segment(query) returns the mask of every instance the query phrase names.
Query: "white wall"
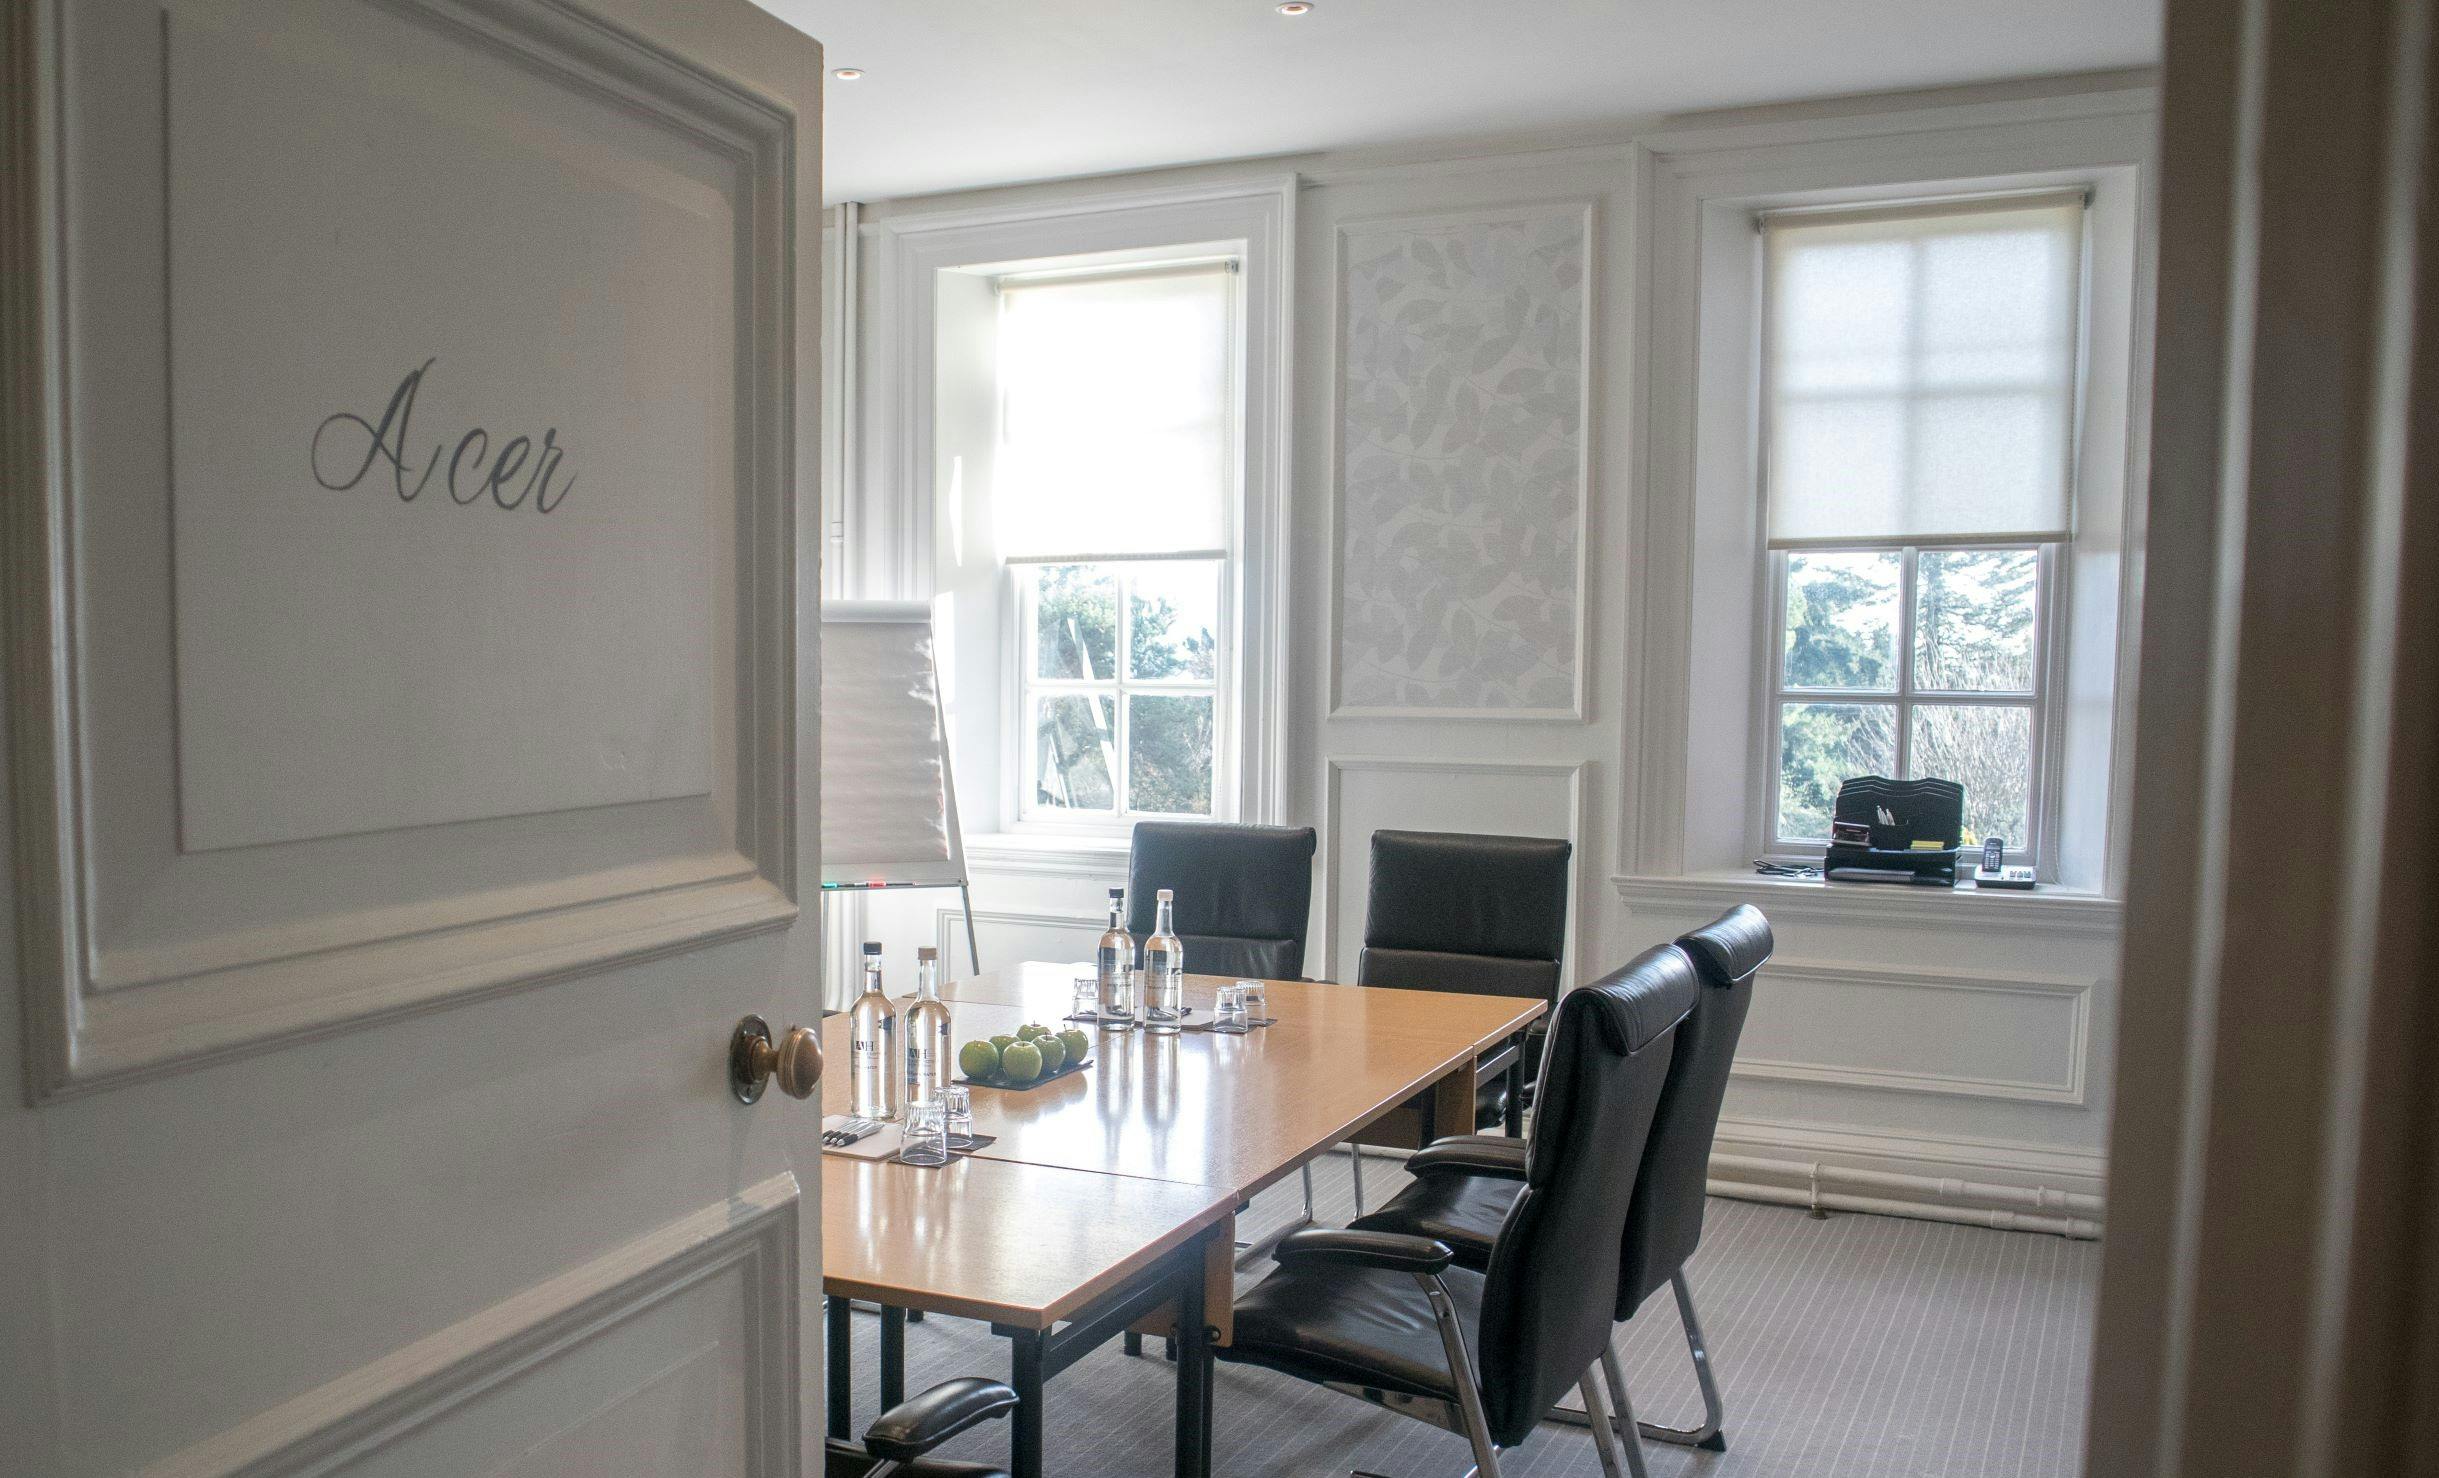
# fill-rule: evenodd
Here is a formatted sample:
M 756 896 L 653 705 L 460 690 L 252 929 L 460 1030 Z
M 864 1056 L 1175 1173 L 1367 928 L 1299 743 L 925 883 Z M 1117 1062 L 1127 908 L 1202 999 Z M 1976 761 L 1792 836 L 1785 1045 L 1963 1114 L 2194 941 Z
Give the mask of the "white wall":
M 1713 1168 L 1716 1183 L 1739 1193 L 2093 1232 L 2100 1213 L 2119 917 L 2108 877 L 2031 896 L 1901 893 L 1762 880 L 1736 867 L 1750 771 L 1744 700 L 1705 705 L 1719 653 L 1749 661 L 1751 630 L 1734 622 L 1752 537 L 1695 516 L 1704 461 L 1697 385 L 1717 402 L 1735 391 L 1701 355 L 1706 333 L 1741 333 L 1678 311 L 1700 280 L 1667 268 L 1699 258 L 1698 177 L 1768 179 L 1781 191 L 2115 170 L 2129 234 L 2142 214 L 2152 99 L 2147 78 L 2112 77 L 1661 122 L 1561 146 L 1447 148 L 1436 156 L 1321 157 L 867 206 L 867 258 L 939 212 L 1040 211 L 1296 173 L 1285 746 L 1280 818 L 1321 828 L 1310 974 L 1347 976 L 1359 938 L 1369 833 L 1395 826 L 1567 835 L 1577 846 L 1569 978 L 1583 981 L 1741 900 L 1758 903 L 1778 926 L 1779 953 L 1760 987 Z M 1456 679 L 1399 699 L 1346 704 L 1340 627 L 1345 538 L 1370 532 L 1378 507 L 1344 495 L 1349 255 L 1417 237 L 1483 246 L 1502 221 L 1581 220 L 1581 312 L 1590 350 L 1576 394 L 1581 448 L 1563 444 L 1570 418 L 1535 400 L 1562 470 L 1529 501 L 1456 506 L 1528 560 L 1536 631 L 1573 692 L 1517 699 L 1471 647 L 1440 659 Z M 985 838 L 976 844 L 976 906 L 985 968 L 1020 958 L 1084 958 L 1124 851 L 1080 842 Z M 2124 741 L 2105 675 L 2129 669 L 2115 620 L 2098 621 L 2100 710 L 2077 747 L 2068 808 L 2087 856 L 2124 848 L 2107 826 L 2120 790 L 2108 760 Z M 2142 435 L 2123 415 L 2144 385 L 2147 335 L 2094 336 L 2117 396 L 2115 440 L 2100 453 L 2113 559 Z M 922 941 L 963 967 L 953 893 L 872 900 L 864 929 L 900 958 Z M 887 551 L 929 515 L 929 500 L 871 478 L 849 497 L 850 546 Z M 868 374 L 907 351 L 887 341 L 907 287 L 866 278 L 862 362 Z M 2127 280 L 2095 287 L 2095 305 L 2127 323 L 2147 312 L 2148 236 L 2129 237 Z M 889 437 L 905 408 L 867 382 L 862 437 Z M 1472 597 L 1461 591 L 1414 597 L 1400 619 L 1440 622 Z M 875 564 L 858 593 L 904 594 L 914 571 Z M 1547 275 L 1521 284 L 1566 328 L 1571 302 Z M 1697 621 L 1698 597 L 1726 580 L 1728 619 Z M 2116 596 L 2085 584 L 2076 600 L 2115 617 Z

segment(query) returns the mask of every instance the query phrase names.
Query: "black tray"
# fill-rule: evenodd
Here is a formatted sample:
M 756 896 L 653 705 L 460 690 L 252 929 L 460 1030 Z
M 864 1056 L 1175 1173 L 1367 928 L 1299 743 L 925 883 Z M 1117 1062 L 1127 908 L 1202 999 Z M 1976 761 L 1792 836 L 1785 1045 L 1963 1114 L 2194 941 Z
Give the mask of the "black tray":
M 1030 1091 L 1079 1072 L 1091 1065 L 1094 1059 L 1088 1056 L 1080 1061 L 1064 1064 L 1060 1069 L 1024 1083 L 1016 1083 L 993 1079 L 975 1079 L 961 1074 L 952 1081 L 961 1084 L 1010 1091 Z

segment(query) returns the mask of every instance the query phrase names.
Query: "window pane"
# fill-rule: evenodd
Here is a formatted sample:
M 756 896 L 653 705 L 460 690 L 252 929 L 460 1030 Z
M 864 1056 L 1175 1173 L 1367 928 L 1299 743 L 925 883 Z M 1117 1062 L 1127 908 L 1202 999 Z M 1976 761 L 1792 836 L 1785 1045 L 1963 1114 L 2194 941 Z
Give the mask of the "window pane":
M 1210 815 L 1213 785 L 1213 700 L 1209 695 L 1157 694 L 1130 697 L 1129 760 L 1130 809 L 1137 812 Z
M 1896 684 L 1896 640 L 1903 559 L 1897 552 L 1794 552 L 1787 556 L 1787 607 L 1785 627 L 1785 685 L 1791 688 L 1818 687 L 1894 691 Z
M 1035 569 L 1036 676 L 1049 679 L 1111 680 L 1116 676 L 1118 582 L 1114 571 L 1102 565 L 1045 565 Z
M 2031 783 L 2031 709 L 2021 706 L 1927 704 L 1914 709 L 1909 762 L 1913 777 L 1936 777 L 1960 782 L 1965 792 L 1964 841 L 1971 846 L 1992 835 L 2005 837 L 2013 848 L 2022 849 L 2028 836 Z
M 2037 557 L 2032 550 L 1924 552 L 1918 555 L 1914 685 L 1921 691 L 2029 692 L 2033 685 L 2033 641 L 2037 593 Z
M 1844 780 L 1865 775 L 1892 775 L 1896 762 L 1894 705 L 1789 703 L 1782 705 L 1778 833 L 1782 838 L 1826 840 L 1836 795 Z
M 1111 698 L 1098 695 L 1056 695 L 1037 698 L 1035 712 L 1036 753 L 1035 804 L 1041 808 L 1109 812 L 1116 806 L 1113 785 L 1114 709 Z
M 1216 631 L 1218 624 L 1218 566 L 1216 562 L 1162 561 L 1134 566 L 1130 580 L 1130 677 L 1135 679 L 1214 681 L 1216 674 Z

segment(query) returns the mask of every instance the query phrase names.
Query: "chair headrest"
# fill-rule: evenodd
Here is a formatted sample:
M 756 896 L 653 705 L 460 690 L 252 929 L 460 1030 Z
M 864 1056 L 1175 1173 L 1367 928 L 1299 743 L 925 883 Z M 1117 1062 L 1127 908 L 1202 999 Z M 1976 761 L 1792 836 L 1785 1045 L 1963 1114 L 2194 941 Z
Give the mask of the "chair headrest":
M 1775 939 L 1766 917 L 1752 905 L 1740 904 L 1710 923 L 1680 936 L 1677 942 L 1692 957 L 1707 985 L 1725 987 L 1745 982 L 1771 956 Z
M 1562 1002 L 1562 1009 L 1574 1004 L 1598 1025 L 1604 1044 L 1614 1053 L 1634 1055 L 1681 1022 L 1694 1007 L 1699 982 L 1692 961 L 1674 944 L 1655 946 L 1601 979 L 1570 993 Z
M 1363 936 L 1366 946 L 1555 961 L 1563 954 L 1572 848 L 1566 839 L 1383 830 L 1374 832 L 1371 844 L 1372 873 Z

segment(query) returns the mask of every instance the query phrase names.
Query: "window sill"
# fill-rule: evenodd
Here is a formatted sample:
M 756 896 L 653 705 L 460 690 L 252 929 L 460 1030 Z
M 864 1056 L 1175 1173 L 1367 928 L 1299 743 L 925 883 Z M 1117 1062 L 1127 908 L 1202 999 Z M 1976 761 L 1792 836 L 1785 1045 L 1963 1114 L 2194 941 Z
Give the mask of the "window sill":
M 2117 936 L 2122 924 L 2122 901 L 2091 891 L 2044 885 L 2035 891 L 1981 890 L 1968 883 L 1948 889 L 1776 877 L 1741 870 L 1678 875 L 1617 875 L 1610 880 L 1617 895 L 1626 906 L 1704 908 L 1720 911 L 1747 901 L 1774 918 L 1877 923 L 1900 927 L 1964 928 L 2017 927 L 2042 932 Z
M 980 872 L 1123 878 L 1130 849 L 1128 837 L 1065 833 L 986 833 L 965 838 L 965 850 L 971 870 Z

